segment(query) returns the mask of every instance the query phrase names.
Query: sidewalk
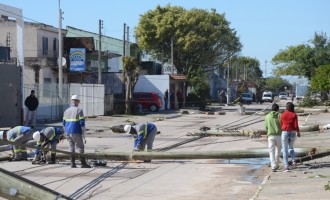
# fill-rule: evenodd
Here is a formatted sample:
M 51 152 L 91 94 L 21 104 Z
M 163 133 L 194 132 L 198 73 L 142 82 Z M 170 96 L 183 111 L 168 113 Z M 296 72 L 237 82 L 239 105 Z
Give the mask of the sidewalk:
M 282 172 L 282 168 L 277 172 L 270 172 L 268 176 L 266 176 L 261 186 L 252 199 L 258 200 L 271 199 L 322 199 L 329 199 L 330 191 L 325 189 L 328 185 L 330 180 L 330 157 L 323 157 L 323 158 L 312 160 L 298 165 L 296 169 L 291 170 L 288 172 Z M 302 136 L 296 140 L 295 147 L 315 147 L 321 151 L 324 149 L 330 149 L 328 141 L 330 141 L 330 132 L 329 130 L 323 133 L 314 132 L 302 133 Z M 306 121 L 306 125 L 310 125 L 318 123 L 320 124 L 330 121 L 330 113 L 322 113 L 309 116 L 308 120 Z

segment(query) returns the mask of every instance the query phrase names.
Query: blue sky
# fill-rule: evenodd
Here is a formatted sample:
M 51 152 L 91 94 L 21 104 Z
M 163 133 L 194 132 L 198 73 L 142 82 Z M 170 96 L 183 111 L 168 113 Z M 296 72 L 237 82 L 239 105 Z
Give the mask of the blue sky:
M 330 0 L 278 0 L 274 1 L 258 0 L 148 0 L 115 1 L 107 0 L 96 0 L 92 1 L 82 0 L 61 0 L 61 7 L 64 13 L 63 27 L 67 26 L 71 26 L 93 32 L 98 32 L 98 20 L 102 19 L 104 23 L 103 33 L 111 37 L 122 38 L 123 32 L 123 23 L 128 24 L 132 28 L 137 26 L 140 15 L 151 9 L 153 9 L 158 5 L 165 5 L 169 3 L 173 5 L 181 6 L 188 9 L 195 8 L 209 9 L 214 8 L 220 13 L 225 13 L 227 20 L 231 22 L 231 27 L 237 30 L 238 34 L 243 45 L 242 55 L 256 58 L 260 61 L 262 70 L 264 70 L 265 61 L 268 60 L 267 74 L 270 75 L 271 70 L 271 66 L 270 62 L 273 56 L 281 49 L 285 49 L 287 46 L 305 43 L 313 37 L 315 31 L 319 32 L 322 31 L 330 34 L 330 26 L 329 22 L 330 16 Z M 58 27 L 58 0 L 1 0 L 0 3 L 16 7 L 23 9 L 24 16 L 33 20 Z M 134 40 L 133 33 L 131 39 Z

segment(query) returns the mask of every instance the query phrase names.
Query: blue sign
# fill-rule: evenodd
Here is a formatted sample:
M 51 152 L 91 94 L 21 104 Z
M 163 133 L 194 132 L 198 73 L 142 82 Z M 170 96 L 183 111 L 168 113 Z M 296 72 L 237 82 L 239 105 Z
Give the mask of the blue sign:
M 86 49 L 84 48 L 70 48 L 70 57 L 69 55 L 70 61 L 70 71 L 78 71 L 82 72 L 86 70 Z

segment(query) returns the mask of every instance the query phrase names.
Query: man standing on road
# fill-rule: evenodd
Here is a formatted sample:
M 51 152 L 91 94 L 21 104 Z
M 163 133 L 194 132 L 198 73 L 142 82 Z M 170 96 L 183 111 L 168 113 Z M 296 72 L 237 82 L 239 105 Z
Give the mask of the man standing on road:
M 169 93 L 168 95 L 168 90 L 167 88 L 164 94 L 165 110 L 168 110 L 168 101 L 169 95 L 168 97 Z
M 77 148 L 78 152 L 82 154 L 84 153 L 84 139 L 86 144 L 85 135 L 86 130 L 85 125 L 85 118 L 82 109 L 78 107 L 80 102 L 80 101 L 77 95 L 73 95 L 71 98 L 71 107 L 70 107 L 64 112 L 63 119 L 63 124 L 64 130 L 66 134 L 66 137 L 69 143 L 69 149 L 72 154 L 71 155 L 71 168 L 76 168 L 75 159 L 75 148 Z M 87 164 L 85 157 L 81 156 L 80 159 L 82 166 L 80 167 L 85 168 L 91 168 L 91 166 Z
M 27 107 L 26 120 L 24 124 L 26 126 L 28 126 L 31 121 L 31 128 L 33 129 L 35 127 L 36 123 L 36 112 L 39 104 L 38 100 L 35 95 L 35 91 L 33 90 L 31 90 L 31 94 L 25 100 L 25 106 Z
M 37 131 L 33 134 L 33 138 L 37 143 L 37 147 L 35 151 L 35 156 L 32 162 L 32 164 L 42 164 L 46 162 L 46 156 L 47 152 L 45 151 L 41 152 L 43 148 L 51 146 L 51 160 L 47 163 L 50 164 L 55 164 L 56 162 L 56 148 L 58 143 L 64 138 L 63 136 L 63 132 L 61 129 L 54 127 L 46 127 L 46 128 L 40 131 L 41 132 Z
M 5 140 L 3 141 L 8 141 L 16 143 L 13 147 L 14 156 L 13 157 L 12 161 L 16 161 L 27 160 L 27 156 L 28 158 L 26 147 L 23 147 L 19 145 L 22 144 L 26 144 L 31 138 L 32 140 L 33 133 L 30 127 L 22 126 L 17 126 L 12 129 L 11 129 L 6 132 L 0 131 L 0 139 Z
M 157 133 L 157 127 L 152 123 L 149 122 L 145 123 L 140 123 L 136 125 L 132 126 L 133 125 L 126 125 L 124 128 L 125 132 L 129 134 L 132 134 L 134 142 L 134 151 L 144 151 L 146 146 L 147 146 L 147 152 L 152 151 L 153 145 L 154 140 Z
M 274 172 L 278 169 L 279 165 L 279 161 L 281 150 L 281 129 L 280 118 L 279 107 L 275 102 L 272 106 L 272 111 L 266 116 L 265 121 L 265 127 L 267 131 L 270 160 L 272 171 Z

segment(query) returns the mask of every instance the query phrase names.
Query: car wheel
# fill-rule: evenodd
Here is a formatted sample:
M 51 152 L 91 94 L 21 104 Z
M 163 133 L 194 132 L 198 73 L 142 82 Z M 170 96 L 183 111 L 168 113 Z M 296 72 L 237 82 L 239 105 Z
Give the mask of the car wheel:
M 154 104 L 152 104 L 149 108 L 149 109 L 151 112 L 155 112 L 158 111 L 158 107 Z

